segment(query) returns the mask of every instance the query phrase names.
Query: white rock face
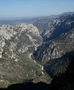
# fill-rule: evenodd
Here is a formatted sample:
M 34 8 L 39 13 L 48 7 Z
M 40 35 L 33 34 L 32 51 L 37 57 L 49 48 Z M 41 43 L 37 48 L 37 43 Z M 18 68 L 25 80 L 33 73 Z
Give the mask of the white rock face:
M 2 58 L 2 55 L 0 55 L 0 58 Z
M 42 70 L 43 72 L 44 68 L 42 65 Z
M 32 24 L 28 24 L 22 23 L 23 24 L 18 24 L 17 27 L 21 28 L 21 32 L 24 31 L 28 32 L 26 33 L 31 33 L 37 36 L 40 36 L 38 29 Z
M 0 35 L 1 35 L 6 39 L 8 40 L 9 39 L 15 35 L 16 35 L 17 31 L 16 33 L 13 29 L 12 30 L 10 26 L 6 25 L 2 25 L 1 27 L 0 25 Z

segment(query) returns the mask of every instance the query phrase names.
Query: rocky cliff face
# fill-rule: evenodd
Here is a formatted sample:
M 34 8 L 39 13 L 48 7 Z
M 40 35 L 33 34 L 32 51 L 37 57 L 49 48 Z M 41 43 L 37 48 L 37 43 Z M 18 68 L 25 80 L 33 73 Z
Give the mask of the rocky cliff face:
M 66 16 L 62 16 L 56 19 L 52 19 L 52 20 L 48 22 L 48 29 L 46 29 L 44 33 L 44 30 L 41 35 L 42 35 L 43 39 L 44 42 L 43 42 L 41 46 L 39 46 L 37 50 L 34 52 L 34 56 L 36 60 L 40 61 L 44 66 L 47 66 L 46 70 L 50 65 L 52 69 L 54 64 L 55 66 L 52 72 L 53 73 L 55 70 L 56 67 L 60 68 L 61 66 L 60 63 L 65 61 L 61 60 L 61 57 L 64 55 L 68 52 L 74 51 L 74 15 L 68 15 Z M 63 72 L 63 67 L 68 66 L 67 59 L 65 59 L 66 61 L 66 65 L 64 65 L 61 69 Z M 56 61 L 52 61 L 56 59 L 57 59 L 58 61 L 60 66 L 57 66 L 57 63 Z M 51 63 L 47 65 L 46 65 L 47 63 Z M 59 57 L 60 59 L 59 61 L 58 59 Z M 70 61 L 69 59 L 68 63 Z M 58 70 L 57 74 L 59 72 Z M 53 74 L 54 75 L 56 73 Z
M 38 27 L 40 33 L 43 38 L 43 41 L 48 41 L 53 39 L 56 38 L 62 34 L 67 32 L 73 28 L 74 26 L 73 19 L 74 21 L 74 15 L 72 14 L 73 15 L 67 14 L 69 15 L 62 15 L 58 17 L 57 16 L 54 18 L 50 18 L 50 17 L 46 19 L 44 18 L 39 19 L 33 24 L 37 27 Z
M 43 73 L 42 66 L 36 62 L 36 61 L 31 58 L 33 50 L 37 50 L 36 49 L 41 43 L 42 39 L 39 33 L 37 28 L 34 25 L 30 24 L 22 24 L 24 23 L 17 25 L 16 26 L 4 25 L 0 25 L 0 86 L 5 85 L 11 84 L 13 83 L 17 83 L 24 82 L 28 80 L 33 80 L 31 81 L 37 82 L 43 80 L 45 82 L 47 77 L 44 73 L 44 76 Z M 44 80 L 40 78 L 45 78 Z

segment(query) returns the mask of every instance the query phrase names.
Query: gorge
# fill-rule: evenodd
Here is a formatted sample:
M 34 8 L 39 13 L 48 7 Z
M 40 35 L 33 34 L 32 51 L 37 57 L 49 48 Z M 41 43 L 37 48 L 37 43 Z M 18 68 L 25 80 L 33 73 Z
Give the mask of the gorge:
M 36 87 L 37 89 L 38 90 L 42 90 L 40 89 L 47 90 L 53 90 L 51 89 L 60 90 L 68 90 L 68 86 L 72 90 L 74 89 L 73 84 L 74 86 L 74 70 L 73 72 L 74 58 L 74 14 L 68 13 L 69 14 L 64 15 L 66 14 L 59 15 L 52 17 L 44 17 L 33 20 L 34 22 L 30 24 L 31 23 L 20 23 L 15 25 L 11 25 L 1 24 L 0 27 L 0 88 L 6 88 L 9 90 L 20 88 L 18 89 L 23 90 L 28 88 L 30 90 L 35 90 Z M 58 86 L 59 84 L 59 88 Z

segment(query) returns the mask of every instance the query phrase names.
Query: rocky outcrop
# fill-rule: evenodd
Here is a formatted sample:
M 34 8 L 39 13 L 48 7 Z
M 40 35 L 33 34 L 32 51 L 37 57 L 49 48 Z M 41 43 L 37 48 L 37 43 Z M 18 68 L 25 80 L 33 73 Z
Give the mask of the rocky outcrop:
M 46 82 L 46 78 L 47 79 L 49 78 L 44 74 L 42 74 L 43 70 L 42 71 L 42 66 L 36 62 L 36 61 L 31 58 L 33 50 L 37 50 L 36 49 L 41 43 L 42 39 L 39 33 L 37 28 L 34 25 L 30 24 L 20 24 L 15 26 L 5 25 L 0 25 L 0 86 L 8 85 L 10 84 L 24 82 L 28 80 L 31 80 L 36 83 L 37 82 L 42 81 Z M 45 79 L 40 79 L 43 78 Z

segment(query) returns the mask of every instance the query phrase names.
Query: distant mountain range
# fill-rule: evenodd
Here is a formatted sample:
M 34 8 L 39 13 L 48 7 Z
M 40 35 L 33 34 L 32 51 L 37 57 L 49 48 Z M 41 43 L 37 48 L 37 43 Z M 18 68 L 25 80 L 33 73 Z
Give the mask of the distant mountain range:
M 3 19 L 0 20 L 0 24 L 4 24 L 15 25 L 23 23 L 32 24 L 33 23 L 38 19 L 36 18 L 9 18 L 11 19 L 7 19 L 3 20 L 5 19 L 1 20 Z
M 0 18 L 0 24 L 5 24 L 14 25 L 22 23 L 26 23 L 31 24 L 32 22 L 32 24 L 36 22 L 37 20 L 42 19 L 46 19 L 46 23 L 48 20 L 48 19 L 53 18 L 58 18 L 59 16 L 66 15 L 70 15 L 74 14 L 74 12 L 67 12 L 57 15 L 53 15 L 40 17 L 33 17 L 35 18 L 28 17 L 30 18 L 26 17 L 28 18 L 24 17 L 20 18 L 22 17 L 15 18 L 17 17 L 13 18 L 14 17 L 8 18 Z

